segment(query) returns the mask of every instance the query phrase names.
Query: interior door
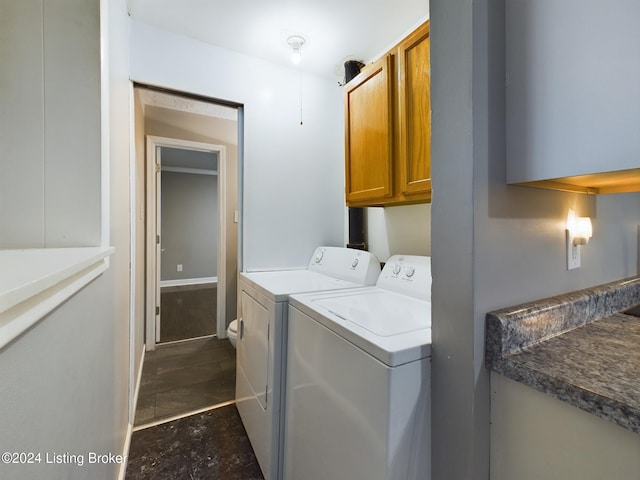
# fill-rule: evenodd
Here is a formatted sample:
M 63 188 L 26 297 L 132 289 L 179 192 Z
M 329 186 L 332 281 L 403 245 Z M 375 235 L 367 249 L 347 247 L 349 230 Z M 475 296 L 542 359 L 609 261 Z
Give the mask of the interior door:
M 156 211 L 156 240 L 155 263 L 155 343 L 160 343 L 161 325 L 160 319 L 161 311 L 161 257 L 162 253 L 161 242 L 161 151 L 161 147 L 156 146 L 156 160 L 155 173 L 156 197 L 155 201 Z

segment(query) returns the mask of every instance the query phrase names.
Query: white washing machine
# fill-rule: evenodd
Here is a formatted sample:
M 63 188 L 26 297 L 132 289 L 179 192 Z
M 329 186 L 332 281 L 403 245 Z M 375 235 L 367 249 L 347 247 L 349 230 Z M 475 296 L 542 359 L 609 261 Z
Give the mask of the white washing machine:
M 241 315 L 238 326 L 236 380 L 236 405 L 264 476 L 268 480 L 282 479 L 282 468 L 284 428 L 284 401 L 286 373 L 287 320 L 289 295 L 293 293 L 350 289 L 368 285 L 374 285 L 380 273 L 379 260 L 369 252 L 337 247 L 318 247 L 314 253 L 306 269 L 240 273 Z
M 290 296 L 289 317 L 286 430 L 285 439 L 285 478 L 289 480 L 365 480 L 430 479 L 430 444 L 431 269 L 429 257 L 393 256 L 386 264 L 375 286 L 343 291 Z

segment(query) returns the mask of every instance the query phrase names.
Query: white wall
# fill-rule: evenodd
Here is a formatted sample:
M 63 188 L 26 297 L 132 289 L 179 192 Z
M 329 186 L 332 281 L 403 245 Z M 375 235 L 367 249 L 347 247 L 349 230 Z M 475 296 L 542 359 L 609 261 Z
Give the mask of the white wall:
M 622 480 L 640 478 L 640 435 L 631 431 L 501 375 L 492 372 L 491 377 L 492 390 L 491 475 L 492 480 L 537 480 L 541 479 Z
M 0 465 L 1 478 L 59 480 L 114 479 L 119 465 L 84 466 L 80 468 L 72 464 L 60 465 L 45 464 L 44 457 L 46 453 L 68 453 L 87 456 L 91 452 L 121 454 L 127 420 L 126 412 L 128 375 L 115 360 L 116 342 L 122 340 L 126 348 L 128 338 L 118 339 L 115 317 L 112 269 L 108 271 L 0 352 L 0 407 L 3 413 L 0 447 L 3 452 L 42 452 L 42 464 L 22 465 Z M 125 364 L 129 354 L 125 351 Z
M 103 34 L 109 34 L 102 44 L 108 41 L 108 89 L 103 84 L 103 100 L 108 92 L 108 105 L 103 105 L 103 124 L 108 121 L 108 130 L 103 129 L 103 154 L 108 152 L 109 164 L 108 176 L 110 192 L 109 213 L 109 239 L 107 243 L 114 246 L 116 251 L 112 258 L 109 279 L 113 293 L 109 300 L 113 310 L 113 317 L 109 320 L 111 333 L 102 339 L 108 349 L 104 361 L 113 368 L 113 375 L 110 379 L 111 397 L 104 397 L 113 403 L 114 415 L 112 422 L 113 440 L 120 450 L 124 446 L 127 423 L 134 420 L 131 409 L 132 389 L 135 385 L 140 359 L 139 355 L 144 339 L 140 333 L 143 317 L 130 315 L 133 310 L 139 315 L 139 308 L 131 308 L 131 192 L 132 188 L 131 173 L 133 169 L 131 165 L 131 84 L 129 80 L 129 19 L 125 0 L 101 0 L 102 7 L 107 7 L 107 30 L 103 25 Z M 135 290 L 136 301 L 140 303 L 143 291 Z M 142 258 L 136 258 L 136 268 L 142 268 Z
M 146 278 L 146 224 L 146 193 L 145 189 L 146 177 L 144 122 L 144 116 L 139 98 L 139 92 L 131 89 L 133 109 L 133 155 L 134 159 L 130 160 L 133 164 L 133 189 L 134 195 L 132 209 L 132 224 L 134 236 L 134 243 L 133 248 L 135 265 L 133 265 L 134 273 L 133 279 L 135 292 L 134 305 L 134 323 L 132 345 L 133 364 L 132 371 L 137 374 L 141 365 L 141 357 L 144 351 L 145 337 L 145 308 L 146 298 L 145 294 Z
M 110 168 L 110 189 L 108 171 L 102 172 L 112 201 L 103 210 L 111 215 L 105 219 L 105 225 L 111 225 L 110 232 L 101 232 L 117 248 L 108 270 L 18 338 L 0 351 L 0 409 L 3 413 L 0 434 L 0 450 L 14 452 L 41 452 L 43 463 L 31 465 L 1 465 L 1 478 L 111 480 L 117 477 L 120 464 L 87 465 L 87 455 L 91 452 L 102 454 L 122 454 L 128 425 L 129 355 L 129 184 L 128 165 L 129 143 L 128 60 L 128 18 L 125 0 L 106 0 L 100 5 L 103 13 L 110 12 L 101 18 L 101 28 L 97 30 L 98 1 L 46 1 L 46 8 L 55 10 L 57 15 L 71 17 L 91 6 L 93 34 L 102 36 L 109 45 L 106 55 L 104 92 L 106 101 L 102 121 L 104 143 L 95 138 L 88 145 L 99 152 L 83 158 L 100 172 L 100 147 Z M 85 463 L 82 467 L 69 463 L 54 465 L 45 463 L 46 454 L 66 453 L 83 456 Z M 76 124 L 62 115 L 50 119 L 60 123 L 59 129 L 71 128 Z M 16 28 L 30 28 L 29 18 L 8 20 Z M 72 104 L 78 100 L 67 92 L 56 100 Z M 97 50 L 87 59 L 93 66 L 100 58 Z M 100 208 L 92 214 L 92 222 L 101 223 Z M 58 33 L 63 43 L 71 39 L 62 28 Z M 85 181 L 100 192 L 92 174 Z M 83 174 L 76 172 L 74 182 L 83 182 Z M 26 93 L 32 94 L 31 84 L 25 82 Z M 101 234 L 99 226 L 95 235 L 99 245 Z M 3 7 L 9 3 L 23 5 L 27 2 L 2 2 Z M 9 60 L 2 65 L 9 68 L 14 64 Z M 98 97 L 90 101 L 100 102 L 100 92 L 95 92 Z M 62 168 L 59 173 L 71 174 Z M 91 193 L 87 203 L 93 202 Z
M 637 226 L 640 222 L 640 193 L 592 197 L 506 185 L 505 161 L 504 0 L 431 0 L 433 145 L 432 156 L 434 194 L 432 208 L 433 308 L 432 406 L 433 436 L 433 479 L 485 479 L 489 477 L 489 375 L 484 366 L 484 317 L 488 311 L 637 274 Z M 594 238 L 583 250 L 582 269 L 566 271 L 564 225 L 569 206 L 594 217 Z
M 0 178 L 0 248 L 32 248 L 100 245 L 100 55 L 98 1 L 87 2 L 67 0 L 29 0 L 22 2 L 5 0 L 0 5 L 0 63 L 2 67 L 0 126 L 0 157 L 3 161 L 3 172 Z
M 406 206 L 366 208 L 367 243 L 370 251 L 382 262 L 386 262 L 390 256 L 397 254 L 431 256 L 431 204 L 419 204 Z
M 244 105 L 244 226 L 244 269 L 296 266 L 305 265 L 317 244 L 343 245 L 344 200 L 343 179 L 343 127 L 342 90 L 336 82 L 272 64 L 137 22 L 132 22 L 131 51 L 131 78 L 138 82 L 240 103 Z M 302 126 L 301 116 L 300 93 L 302 88 Z

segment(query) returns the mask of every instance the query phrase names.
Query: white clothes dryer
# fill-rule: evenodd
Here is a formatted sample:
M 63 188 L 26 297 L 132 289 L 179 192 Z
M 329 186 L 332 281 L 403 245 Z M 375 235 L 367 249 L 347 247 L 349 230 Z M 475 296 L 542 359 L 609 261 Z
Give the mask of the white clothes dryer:
M 365 287 L 346 291 L 303 294 L 290 296 L 285 435 L 285 478 L 312 480 L 386 480 L 407 479 L 424 480 L 430 478 L 430 428 L 431 280 L 430 257 L 394 256 L 386 264 L 375 287 Z
M 251 272 L 240 273 L 240 311 L 237 340 L 236 389 L 236 405 L 265 479 L 273 480 L 282 478 L 284 423 L 288 302 L 289 295 L 295 293 L 351 289 L 367 285 L 374 285 L 380 273 L 380 263 L 374 255 L 366 251 L 335 247 L 317 247 L 306 269 Z

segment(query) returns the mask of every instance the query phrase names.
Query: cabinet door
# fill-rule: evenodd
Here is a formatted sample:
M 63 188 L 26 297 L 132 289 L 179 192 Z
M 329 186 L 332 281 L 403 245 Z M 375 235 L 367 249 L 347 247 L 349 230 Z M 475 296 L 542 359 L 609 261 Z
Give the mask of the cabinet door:
M 398 47 L 399 70 L 398 107 L 399 129 L 400 135 L 398 152 L 400 183 L 399 187 L 401 194 L 409 196 L 418 194 L 431 193 L 431 119 L 430 96 L 430 49 L 429 22 L 404 39 Z
M 506 0 L 505 5 L 505 66 L 508 83 L 506 90 L 506 183 L 593 194 L 640 191 L 640 137 L 637 132 L 640 121 L 640 31 L 638 24 L 640 1 L 611 0 L 604 3 L 597 0 L 564 1 L 550 0 Z M 539 35 L 541 25 L 544 25 L 544 34 Z M 586 41 L 594 36 L 597 31 L 596 41 Z
M 392 90 L 393 86 L 392 67 L 393 54 L 387 56 L 364 68 L 358 76 L 348 84 L 345 91 L 346 147 L 346 203 L 382 199 L 393 195 L 392 169 L 393 153 L 393 126 L 392 113 L 393 101 Z

